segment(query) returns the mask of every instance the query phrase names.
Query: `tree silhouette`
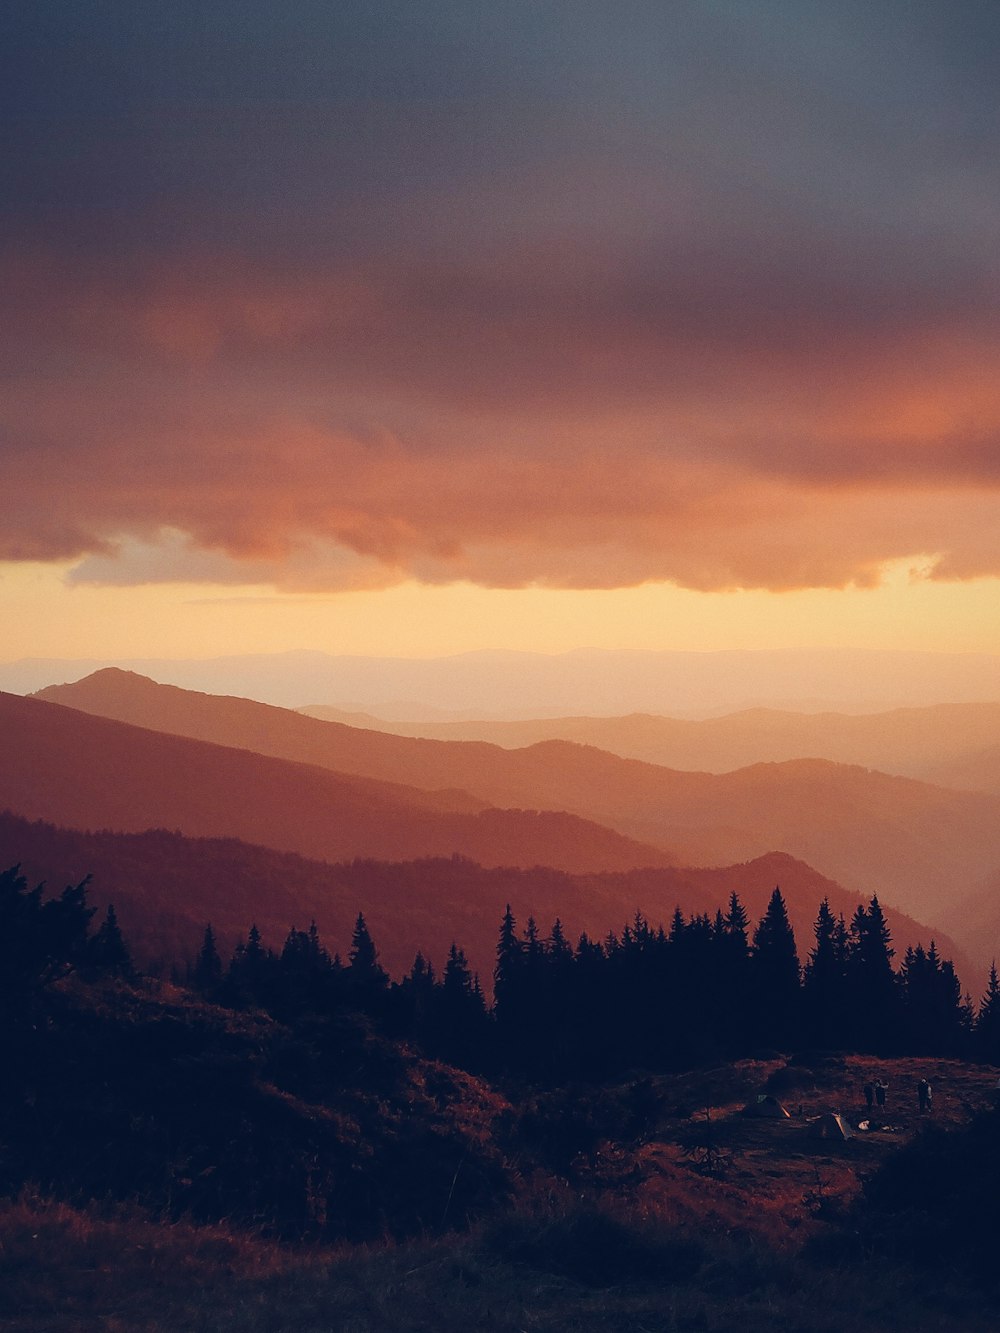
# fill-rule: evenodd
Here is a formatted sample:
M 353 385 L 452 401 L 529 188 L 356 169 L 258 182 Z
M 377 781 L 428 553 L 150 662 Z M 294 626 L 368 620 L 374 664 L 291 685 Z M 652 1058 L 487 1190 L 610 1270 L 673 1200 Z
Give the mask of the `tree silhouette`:
M 377 948 L 370 934 L 363 914 L 359 912 L 352 935 L 352 942 L 348 957 L 348 966 L 344 974 L 347 994 L 353 1003 L 375 1014 L 384 1012 L 389 979 L 379 962 Z
M 803 1002 L 805 1026 L 810 1042 L 821 1047 L 836 1047 L 848 1040 L 849 1030 L 847 935 L 843 917 L 834 919 L 827 897 L 820 904 L 814 928 L 815 943 L 803 972 Z
M 113 904 L 109 904 L 103 921 L 88 945 L 87 958 L 90 966 L 102 972 L 117 975 L 129 975 L 132 969 L 131 957 L 121 932 Z
M 784 1046 L 794 1040 L 799 1028 L 798 1002 L 800 981 L 800 971 L 794 936 L 780 888 L 775 887 L 767 908 L 754 933 L 750 964 L 754 1008 L 760 1039 Z
M 204 994 L 212 993 L 221 982 L 223 974 L 223 965 L 219 954 L 213 929 L 209 922 L 205 928 L 202 945 L 195 962 L 192 977 L 195 987 Z
M 0 994 L 10 1001 L 26 999 L 39 988 L 47 986 L 87 960 L 89 923 L 94 909 L 87 906 L 86 896 L 90 876 L 74 886 L 67 886 L 59 897 L 43 900 L 43 884 L 31 889 L 17 865 L 0 874 Z
M 888 1052 L 900 1041 L 900 989 L 892 964 L 891 936 L 877 896 L 873 896 L 868 909 L 860 905 L 852 919 L 849 936 L 848 972 L 851 994 L 853 1044 L 860 1048 Z

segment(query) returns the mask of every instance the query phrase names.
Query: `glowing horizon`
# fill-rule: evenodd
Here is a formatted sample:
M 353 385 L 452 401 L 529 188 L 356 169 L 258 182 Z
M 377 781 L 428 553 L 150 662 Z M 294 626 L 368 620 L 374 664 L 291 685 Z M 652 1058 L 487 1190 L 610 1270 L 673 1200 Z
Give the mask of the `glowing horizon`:
M 950 585 L 912 577 L 904 561 L 877 588 L 773 593 L 758 591 L 704 594 L 660 584 L 604 591 L 534 589 L 490 590 L 467 584 L 427 587 L 407 582 L 385 590 L 318 595 L 277 594 L 267 586 L 235 590 L 227 585 L 169 584 L 121 588 L 72 586 L 58 566 L 22 565 L 0 568 L 0 600 L 8 622 L 3 661 L 35 657 L 91 658 L 204 657 L 301 649 L 366 656 L 435 657 L 482 649 L 504 648 L 554 654 L 585 648 L 698 651 L 785 648 L 865 648 L 1000 654 L 1000 624 L 993 611 L 1000 602 L 1000 580 L 985 579 Z

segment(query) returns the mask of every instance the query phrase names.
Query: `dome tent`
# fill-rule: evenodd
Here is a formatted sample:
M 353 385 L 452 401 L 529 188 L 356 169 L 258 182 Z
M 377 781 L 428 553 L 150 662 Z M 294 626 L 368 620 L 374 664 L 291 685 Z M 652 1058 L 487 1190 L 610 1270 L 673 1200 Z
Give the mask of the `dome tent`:
M 790 1118 L 790 1114 L 777 1098 L 770 1094 L 759 1094 L 756 1098 L 744 1107 L 741 1114 L 748 1117 L 759 1118 L 772 1118 L 779 1119 Z
M 810 1131 L 813 1137 L 846 1141 L 854 1137 L 854 1132 L 840 1113 L 828 1112 L 821 1115 L 812 1123 Z

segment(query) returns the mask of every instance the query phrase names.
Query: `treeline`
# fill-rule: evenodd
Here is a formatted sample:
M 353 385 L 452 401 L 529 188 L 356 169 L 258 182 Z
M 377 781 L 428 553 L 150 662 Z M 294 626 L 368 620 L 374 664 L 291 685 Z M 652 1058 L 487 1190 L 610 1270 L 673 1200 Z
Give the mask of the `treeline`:
M 347 960 L 327 951 L 316 928 L 290 930 L 280 951 L 266 946 L 254 925 L 227 961 L 220 956 L 212 927 L 207 925 L 199 954 L 174 976 L 211 1002 L 235 1010 L 262 1009 L 289 1026 L 342 1013 L 362 1015 L 385 1037 L 404 1040 L 431 1057 L 481 1074 L 509 1073 L 541 1081 L 570 1078 L 601 1079 L 633 1069 L 675 1069 L 713 1058 L 738 1058 L 760 1051 L 803 1047 L 980 1058 L 1000 1064 L 1000 984 L 994 967 L 977 1012 L 951 965 L 934 946 L 908 948 L 896 969 L 888 924 L 876 896 L 847 922 L 820 903 L 812 947 L 802 965 L 781 892 L 777 887 L 754 930 L 738 895 L 732 894 L 726 911 L 686 917 L 678 908 L 668 927 L 654 927 L 641 915 L 599 942 L 584 935 L 573 946 L 557 918 L 545 936 L 530 917 L 520 930 L 509 908 L 500 925 L 491 1003 L 458 944 L 453 944 L 440 972 L 420 954 L 399 982 L 386 974 L 362 914 L 358 916 Z M 15 868 L 0 875 L 0 994 L 12 1013 L 67 972 L 130 976 L 132 964 L 112 906 L 93 933 L 86 880 L 47 900 Z
M 315 928 L 291 931 L 279 952 L 265 948 L 255 927 L 224 966 L 210 926 L 187 980 L 214 1002 L 241 1008 L 259 1006 L 283 1021 L 345 1009 L 365 1013 L 385 1034 L 410 1041 L 427 1054 L 479 1073 L 507 1072 L 532 1078 L 603 1078 L 632 1069 L 673 1069 L 711 1058 L 738 1058 L 764 1049 L 808 1047 L 851 1049 L 881 1054 L 958 1055 L 1000 1062 L 1000 988 L 995 971 L 977 1012 L 949 961 L 940 957 L 934 944 L 908 948 L 897 971 L 888 927 L 877 897 L 859 907 L 849 923 L 820 903 L 812 948 L 802 966 L 780 889 L 775 889 L 764 915 L 753 930 L 737 894 L 713 917 L 676 911 L 668 929 L 655 928 L 639 913 L 619 934 L 569 943 L 557 919 L 544 937 L 530 917 L 520 931 L 509 907 L 500 925 L 492 1004 L 455 943 L 440 974 L 420 953 L 403 979 L 393 983 L 381 966 L 363 915 L 358 916 L 347 961 L 327 953 Z

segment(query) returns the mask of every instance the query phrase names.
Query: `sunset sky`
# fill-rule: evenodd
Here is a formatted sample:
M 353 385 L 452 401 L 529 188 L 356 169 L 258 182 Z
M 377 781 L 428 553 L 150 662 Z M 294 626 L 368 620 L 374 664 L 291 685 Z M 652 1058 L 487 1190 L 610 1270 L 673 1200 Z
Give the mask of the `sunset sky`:
M 0 167 L 1 344 L 0 657 L 198 655 L 297 648 L 413 656 L 477 648 L 866 646 L 1000 652 L 1000 6 L 972 0 L 627 0 L 354 0 L 239 1 L 34 0 L 0 15 L 0 87 L 7 136 Z

